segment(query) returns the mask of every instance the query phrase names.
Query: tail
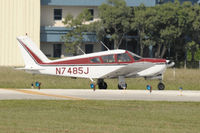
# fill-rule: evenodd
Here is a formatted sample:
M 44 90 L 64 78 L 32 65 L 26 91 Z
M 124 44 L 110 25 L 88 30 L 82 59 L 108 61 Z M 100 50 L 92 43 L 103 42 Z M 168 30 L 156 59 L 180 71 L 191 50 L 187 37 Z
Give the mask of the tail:
M 25 66 L 25 68 L 34 68 L 45 63 L 51 62 L 50 61 L 42 52 L 29 37 L 25 36 L 20 36 L 22 37 L 17 37 L 18 43 L 21 50 L 22 55 L 24 60 Z

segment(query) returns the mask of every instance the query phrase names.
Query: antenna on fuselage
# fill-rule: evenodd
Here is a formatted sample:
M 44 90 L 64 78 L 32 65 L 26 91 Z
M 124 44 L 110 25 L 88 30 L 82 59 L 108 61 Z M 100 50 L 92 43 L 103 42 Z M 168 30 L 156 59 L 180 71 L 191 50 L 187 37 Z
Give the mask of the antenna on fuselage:
M 77 46 L 80 51 L 84 54 L 87 54 L 78 46 Z
M 111 50 L 101 41 L 100 41 L 103 46 L 109 51 Z

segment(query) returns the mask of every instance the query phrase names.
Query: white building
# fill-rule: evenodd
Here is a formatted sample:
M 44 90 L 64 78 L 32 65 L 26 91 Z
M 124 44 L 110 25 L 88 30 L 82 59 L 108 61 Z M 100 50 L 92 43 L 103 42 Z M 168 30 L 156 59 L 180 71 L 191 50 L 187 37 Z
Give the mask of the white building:
M 39 45 L 40 43 L 40 0 L 0 0 L 0 19 L 1 17 L 0 26 L 0 66 L 20 66 L 24 64 L 23 61 L 17 42 L 16 37 L 19 36 L 25 35 L 27 33 L 32 39 L 34 41 Z

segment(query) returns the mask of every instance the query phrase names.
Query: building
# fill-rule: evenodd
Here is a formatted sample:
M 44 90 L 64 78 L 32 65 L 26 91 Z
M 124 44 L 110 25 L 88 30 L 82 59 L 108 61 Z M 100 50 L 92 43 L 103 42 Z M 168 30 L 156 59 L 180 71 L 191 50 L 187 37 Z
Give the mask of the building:
M 32 39 L 34 41 L 39 45 L 40 43 L 40 0 L 0 0 L 0 19 L 1 17 L 0 26 L 0 66 L 20 66 L 24 64 L 23 61 L 20 51 L 18 47 L 16 37 L 19 36 L 25 35 L 27 33 Z
M 61 38 L 64 35 L 71 29 L 66 29 L 62 22 L 65 16 L 69 13 L 75 16 L 82 12 L 82 10 L 86 8 L 90 10 L 91 14 L 93 14 L 93 20 L 98 19 L 98 7 L 107 0 L 0 0 L 0 15 L 1 19 L 0 24 L 0 66 L 20 66 L 24 65 L 19 48 L 18 49 L 16 37 L 28 34 L 32 39 L 48 57 L 57 57 L 66 56 L 64 43 Z M 102 46 L 98 44 L 95 34 L 89 34 L 85 36 L 85 44 L 81 48 L 87 53 L 98 51 L 102 50 Z M 161 4 L 171 0 L 126 0 L 128 6 L 138 6 L 142 3 L 148 6 L 154 6 L 157 4 Z M 128 37 L 123 48 L 125 47 L 129 49 L 137 49 L 133 42 L 130 41 L 132 37 Z M 194 2 L 198 2 L 198 0 L 191 0 Z
M 74 16 L 76 16 L 82 12 L 85 8 L 89 9 L 89 10 L 93 16 L 94 21 L 98 19 L 98 6 L 107 1 L 105 0 L 47 0 L 42 0 L 41 3 L 41 42 L 40 47 L 41 45 L 41 50 L 49 57 L 55 57 L 66 56 L 65 47 L 65 46 L 61 38 L 61 37 L 67 33 L 70 29 L 66 29 L 63 23 L 62 22 L 67 14 L 71 14 Z M 103 50 L 102 49 L 102 47 L 97 40 L 95 34 L 87 34 L 84 39 L 85 41 L 86 39 L 85 44 L 80 48 L 87 53 L 95 52 Z M 142 3 L 143 3 L 148 6 L 155 6 L 156 3 L 155 0 L 128 0 L 126 1 L 128 6 L 138 6 Z
M 155 4 L 162 4 L 168 2 L 174 2 L 176 0 L 157 0 L 157 3 Z M 200 0 L 179 0 L 180 3 L 182 3 L 186 1 L 190 1 L 192 4 L 199 3 L 200 3 Z

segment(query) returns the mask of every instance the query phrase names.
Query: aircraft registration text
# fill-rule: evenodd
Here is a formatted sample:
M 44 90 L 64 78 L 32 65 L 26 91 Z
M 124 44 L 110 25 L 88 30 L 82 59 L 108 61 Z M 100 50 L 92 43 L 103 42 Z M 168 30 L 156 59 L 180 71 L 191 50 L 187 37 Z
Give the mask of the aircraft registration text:
M 57 67 L 56 70 L 56 75 L 71 74 L 88 74 L 89 72 L 89 67 Z

